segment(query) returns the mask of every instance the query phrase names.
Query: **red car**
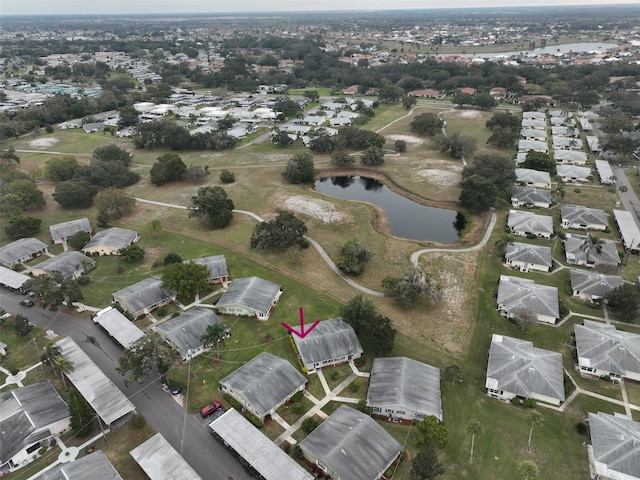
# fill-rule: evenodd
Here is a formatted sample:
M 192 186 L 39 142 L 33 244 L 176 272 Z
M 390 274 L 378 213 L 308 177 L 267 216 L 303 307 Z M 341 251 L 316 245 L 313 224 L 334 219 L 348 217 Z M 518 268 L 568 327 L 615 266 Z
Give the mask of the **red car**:
M 200 412 L 202 418 L 206 418 L 213 414 L 214 413 L 221 407 L 221 403 L 217 400 L 203 407 Z

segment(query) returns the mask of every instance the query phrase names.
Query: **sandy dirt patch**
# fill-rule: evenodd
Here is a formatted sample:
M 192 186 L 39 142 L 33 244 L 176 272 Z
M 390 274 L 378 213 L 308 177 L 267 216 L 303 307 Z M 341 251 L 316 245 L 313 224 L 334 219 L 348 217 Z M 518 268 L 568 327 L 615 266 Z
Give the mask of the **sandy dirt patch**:
M 28 142 L 28 146 L 33 149 L 45 150 L 50 148 L 57 144 L 60 141 L 56 138 L 38 138 Z
M 454 186 L 458 184 L 461 180 L 461 176 L 459 172 L 436 169 L 428 169 L 424 170 L 418 170 L 418 175 L 428 180 L 430 183 L 442 186 Z
M 301 196 L 294 196 L 286 199 L 284 203 L 287 208 L 294 211 L 320 220 L 324 223 L 334 223 L 342 221 L 344 217 L 341 213 L 336 211 L 334 205 L 330 202 L 318 199 L 313 199 Z
M 464 110 L 459 113 L 460 118 L 465 118 L 472 119 L 481 118 L 482 116 L 481 112 L 474 110 Z
M 402 140 L 406 142 L 408 144 L 420 145 L 424 143 L 424 139 L 419 138 L 419 137 L 407 135 L 390 135 L 386 137 L 392 141 Z

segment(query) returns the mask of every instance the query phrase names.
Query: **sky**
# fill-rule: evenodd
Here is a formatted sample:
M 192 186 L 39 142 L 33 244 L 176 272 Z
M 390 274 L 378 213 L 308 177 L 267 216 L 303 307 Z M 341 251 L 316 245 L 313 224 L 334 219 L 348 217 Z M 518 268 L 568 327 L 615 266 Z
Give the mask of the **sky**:
M 388 0 L 321 0 L 237 0 L 233 1 L 213 0 L 108 0 L 104 1 L 92 0 L 0 0 L 0 15 L 86 15 L 115 14 L 212 13 L 253 12 L 306 11 L 333 10 L 387 10 L 445 8 L 514 7 L 523 6 L 598 5 L 610 5 L 619 4 L 638 5 L 638 0 L 454 0 L 446 2 L 439 0 L 396 0 L 392 2 Z

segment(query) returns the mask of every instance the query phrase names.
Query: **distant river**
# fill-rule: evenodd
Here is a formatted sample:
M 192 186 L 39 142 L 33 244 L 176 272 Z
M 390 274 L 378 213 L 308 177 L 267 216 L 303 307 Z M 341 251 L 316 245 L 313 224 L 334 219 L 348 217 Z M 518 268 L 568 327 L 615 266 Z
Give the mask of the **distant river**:
M 556 45 L 548 45 L 545 47 L 540 47 L 533 50 L 527 50 L 511 52 L 482 53 L 472 54 L 461 54 L 462 57 L 494 58 L 503 56 L 507 57 L 520 55 L 524 56 L 528 56 L 546 54 L 563 54 L 571 52 L 576 53 L 582 53 L 596 50 L 598 51 L 615 49 L 618 45 L 617 44 L 609 43 L 593 43 L 585 42 L 583 43 L 575 43 Z
M 443 243 L 452 243 L 459 239 L 459 234 L 454 225 L 458 211 L 432 207 L 419 204 L 392 191 L 382 183 L 374 179 L 356 176 L 339 177 L 323 178 L 316 181 L 314 187 L 316 191 L 341 199 L 363 201 L 373 204 L 384 210 L 388 228 L 393 235 L 407 239 L 433 241 Z

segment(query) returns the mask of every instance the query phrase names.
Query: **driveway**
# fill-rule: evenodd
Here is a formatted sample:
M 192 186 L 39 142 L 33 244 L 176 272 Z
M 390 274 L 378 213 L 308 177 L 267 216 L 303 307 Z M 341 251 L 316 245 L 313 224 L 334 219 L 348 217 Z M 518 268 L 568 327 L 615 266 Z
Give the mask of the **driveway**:
M 142 414 L 153 428 L 164 436 L 167 440 L 185 459 L 203 479 L 224 480 L 251 480 L 252 478 L 235 458 L 218 442 L 209 433 L 204 422 L 197 416 L 188 415 L 169 393 L 164 392 L 158 382 L 148 381 L 143 384 L 132 384 L 129 388 L 124 385 L 123 377 L 115 370 L 122 352 L 121 348 L 102 330 L 87 318 L 80 319 L 61 312 L 51 312 L 36 306 L 28 309 L 19 306 L 19 302 L 23 297 L 2 289 L 0 297 L 2 308 L 11 313 L 19 313 L 27 317 L 31 322 L 45 330 L 52 330 L 59 335 L 72 338 L 80 347 L 110 379 L 134 404 L 138 412 Z M 44 347 L 48 340 L 41 336 L 36 340 L 40 348 Z M 34 355 L 34 363 L 40 360 Z M 93 337 L 94 341 L 88 341 L 88 337 Z

